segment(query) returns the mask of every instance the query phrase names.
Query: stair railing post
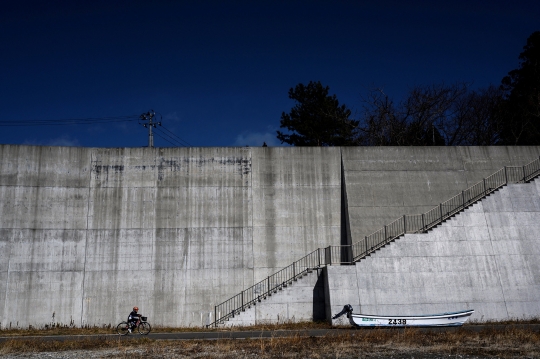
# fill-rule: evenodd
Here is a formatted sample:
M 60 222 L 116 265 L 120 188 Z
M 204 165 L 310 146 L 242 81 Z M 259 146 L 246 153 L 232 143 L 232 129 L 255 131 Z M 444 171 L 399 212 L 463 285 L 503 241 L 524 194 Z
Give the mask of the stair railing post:
M 268 276 L 267 279 L 267 293 L 270 294 L 270 276 Z
M 464 191 L 462 191 L 462 209 L 465 209 L 465 198 Z
M 318 248 L 317 251 L 318 263 L 318 267 L 321 267 L 320 252 L 320 248 Z
M 443 213 L 442 208 L 442 204 L 441 202 L 439 206 L 440 212 L 440 221 L 442 224 L 443 220 Z
M 241 309 L 243 312 L 244 308 L 244 291 L 242 291 L 241 294 Z
M 365 255 L 367 255 L 368 251 L 368 243 L 367 236 L 365 236 Z
M 504 166 L 505 183 L 506 186 L 508 183 L 508 177 L 507 170 L 507 166 Z
M 327 265 L 331 265 L 332 261 L 331 260 L 331 247 L 329 246 L 325 248 L 325 261 Z
M 215 306 L 214 317 L 214 325 L 216 328 L 218 324 L 217 319 L 217 306 Z
M 388 226 L 384 225 L 384 242 L 386 242 L 387 238 L 387 227 Z
M 524 184 L 525 182 L 526 177 L 525 172 L 525 166 L 522 166 L 523 180 Z
M 422 220 L 422 232 L 425 232 L 425 221 L 424 214 L 423 212 L 421 216 Z
M 407 233 L 406 224 L 406 215 L 403 215 L 403 225 L 404 233 L 402 234 L 406 234 Z
M 296 277 L 296 272 L 295 263 L 297 262 L 293 262 L 293 279 L 297 278 Z

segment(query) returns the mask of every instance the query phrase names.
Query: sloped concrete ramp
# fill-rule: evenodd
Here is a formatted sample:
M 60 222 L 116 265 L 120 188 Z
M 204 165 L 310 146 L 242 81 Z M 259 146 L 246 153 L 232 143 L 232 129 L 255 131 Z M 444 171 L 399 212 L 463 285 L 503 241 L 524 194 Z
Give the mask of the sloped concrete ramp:
M 327 301 L 327 317 L 340 311 L 345 304 L 351 304 L 357 313 L 388 315 L 406 315 L 448 312 L 466 309 L 476 309 L 472 319 L 478 321 L 532 318 L 540 316 L 540 179 L 527 184 L 510 184 L 425 234 L 408 234 L 385 247 L 353 266 L 328 266 L 326 279 Z M 334 323 L 340 323 L 345 320 L 341 318 Z

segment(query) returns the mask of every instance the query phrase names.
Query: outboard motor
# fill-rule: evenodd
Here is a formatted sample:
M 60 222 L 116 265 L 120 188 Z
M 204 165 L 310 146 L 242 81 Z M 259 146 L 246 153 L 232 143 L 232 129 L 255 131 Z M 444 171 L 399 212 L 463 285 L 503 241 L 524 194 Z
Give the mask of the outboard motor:
M 332 319 L 336 319 L 343 315 L 343 314 L 347 314 L 348 319 L 349 317 L 349 316 L 353 311 L 352 305 L 348 304 L 343 307 L 342 311 L 332 317 Z

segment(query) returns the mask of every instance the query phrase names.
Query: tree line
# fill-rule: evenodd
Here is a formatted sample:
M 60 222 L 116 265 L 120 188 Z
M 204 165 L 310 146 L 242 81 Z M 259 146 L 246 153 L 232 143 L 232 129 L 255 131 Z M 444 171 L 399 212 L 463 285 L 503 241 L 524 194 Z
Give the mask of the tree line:
M 500 86 L 491 85 L 485 88 L 473 90 L 468 83 L 440 84 L 417 86 L 409 90 L 403 100 L 396 103 L 380 88 L 371 88 L 361 100 L 362 106 L 357 119 L 346 105 L 340 104 L 336 96 L 329 94 L 329 87 L 313 81 L 306 85 L 300 84 L 290 89 L 288 94 L 296 103 L 289 113 L 282 112 L 280 128 L 286 128 L 288 132 L 277 131 L 277 137 L 281 142 L 296 146 L 447 146 L 530 145 L 540 145 L 540 30 L 530 36 L 519 58 L 519 67 L 503 78 Z

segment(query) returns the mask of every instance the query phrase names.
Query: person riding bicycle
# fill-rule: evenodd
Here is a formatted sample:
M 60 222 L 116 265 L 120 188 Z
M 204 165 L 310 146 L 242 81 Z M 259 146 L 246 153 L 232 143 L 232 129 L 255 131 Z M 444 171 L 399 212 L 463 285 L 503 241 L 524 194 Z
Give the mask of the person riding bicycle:
M 138 333 L 142 335 L 148 335 L 151 330 L 151 325 L 147 322 L 148 317 L 138 314 L 138 307 L 134 306 L 131 313 L 129 313 L 127 321 L 123 321 L 118 324 L 116 328 L 118 335 L 126 335 L 134 333 L 136 329 Z
M 131 332 L 131 329 L 134 329 L 136 325 L 136 324 L 141 316 L 141 314 L 138 314 L 138 308 L 136 305 L 134 308 L 133 306 L 133 311 L 129 314 L 128 319 L 128 323 L 130 327 L 129 332 Z

